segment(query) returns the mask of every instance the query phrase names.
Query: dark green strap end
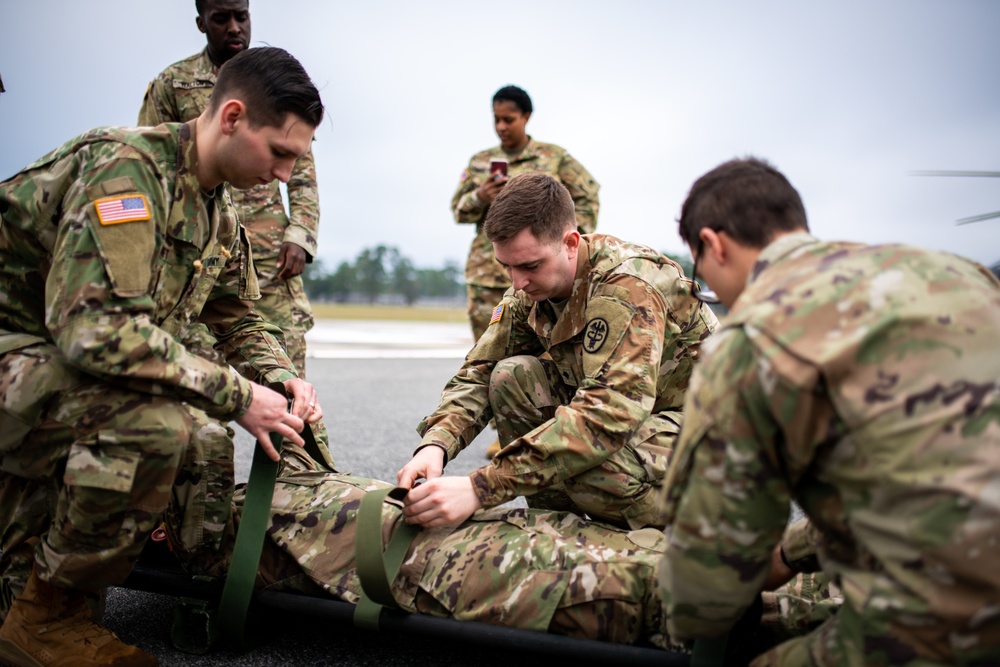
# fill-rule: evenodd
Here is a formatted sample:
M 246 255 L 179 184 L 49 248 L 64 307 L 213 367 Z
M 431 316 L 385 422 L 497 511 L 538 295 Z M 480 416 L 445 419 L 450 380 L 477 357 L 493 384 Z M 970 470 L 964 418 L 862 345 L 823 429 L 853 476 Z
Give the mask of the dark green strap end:
M 358 511 L 355 550 L 356 565 L 362 590 L 362 597 L 355 609 L 354 626 L 369 629 L 378 629 L 382 607 L 397 608 L 391 590 L 391 585 L 397 575 L 411 543 L 420 529 L 400 521 L 384 552 L 382 538 L 382 511 L 384 502 L 387 497 L 401 500 L 409 490 L 398 487 L 382 489 L 367 493 L 362 500 Z

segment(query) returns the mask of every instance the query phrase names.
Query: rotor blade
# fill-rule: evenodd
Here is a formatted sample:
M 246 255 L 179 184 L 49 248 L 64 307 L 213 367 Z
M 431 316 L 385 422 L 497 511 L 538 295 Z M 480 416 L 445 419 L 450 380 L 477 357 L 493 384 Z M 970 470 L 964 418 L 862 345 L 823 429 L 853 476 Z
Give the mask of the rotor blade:
M 1000 210 L 995 212 L 964 218 L 955 221 L 957 225 L 961 225 L 995 218 L 1000 218 Z
M 1000 172 L 990 171 L 963 171 L 941 170 L 933 171 L 913 171 L 909 173 L 914 176 L 940 176 L 963 177 L 1000 177 Z

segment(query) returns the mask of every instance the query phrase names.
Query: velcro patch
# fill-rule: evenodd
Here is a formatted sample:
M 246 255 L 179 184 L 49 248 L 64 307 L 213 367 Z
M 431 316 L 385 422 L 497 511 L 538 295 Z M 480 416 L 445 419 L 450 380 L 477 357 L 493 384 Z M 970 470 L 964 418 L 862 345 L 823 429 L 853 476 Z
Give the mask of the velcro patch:
M 594 378 L 601 371 L 610 355 L 614 354 L 625 335 L 636 309 L 629 303 L 605 297 L 592 298 L 586 308 L 587 323 L 582 333 L 583 361 L 584 376 Z
M 150 219 L 150 210 L 145 196 L 136 192 L 135 194 L 121 195 L 99 199 L 94 202 L 98 216 L 100 224 L 104 226 L 137 221 L 145 221 Z
M 504 309 L 505 304 L 501 302 L 494 310 L 488 325 L 492 325 L 497 322 L 501 320 Z

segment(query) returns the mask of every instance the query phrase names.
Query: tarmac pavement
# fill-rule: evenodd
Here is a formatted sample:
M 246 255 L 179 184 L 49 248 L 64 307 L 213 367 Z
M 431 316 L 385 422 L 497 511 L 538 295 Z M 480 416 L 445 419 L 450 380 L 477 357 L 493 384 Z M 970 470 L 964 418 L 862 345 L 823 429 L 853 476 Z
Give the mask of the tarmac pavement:
M 472 343 L 467 325 L 389 322 L 320 321 L 309 336 L 308 380 L 316 385 L 331 437 L 331 449 L 339 470 L 394 482 L 396 471 L 407 461 L 418 441 L 414 426 L 437 405 L 441 389 L 457 369 Z M 485 667 L 508 667 L 513 660 L 523 667 L 552 664 L 552 659 L 513 650 L 479 649 L 473 643 L 445 642 L 438 638 L 358 630 L 347 624 L 318 621 L 299 614 L 270 615 L 262 627 L 255 627 L 260 646 L 247 653 L 221 649 L 203 657 L 175 651 L 169 639 L 174 597 L 117 588 L 110 591 L 104 622 L 124 640 L 155 654 L 163 665 L 215 666 L 220 665 L 348 665 L 395 666 L 476 664 Z M 465 474 L 485 463 L 485 448 L 496 434 L 488 429 L 465 452 L 448 466 L 446 474 Z M 249 436 L 237 427 L 237 479 L 246 480 L 254 444 Z

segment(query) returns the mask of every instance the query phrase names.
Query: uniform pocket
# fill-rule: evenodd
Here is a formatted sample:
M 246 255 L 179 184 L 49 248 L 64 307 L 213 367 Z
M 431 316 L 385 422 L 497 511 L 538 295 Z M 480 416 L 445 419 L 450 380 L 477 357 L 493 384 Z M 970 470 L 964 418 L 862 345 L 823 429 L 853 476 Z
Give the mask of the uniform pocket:
M 64 476 L 64 481 L 67 486 L 88 487 L 125 494 L 129 494 L 132 488 L 139 459 L 139 453 L 130 448 L 114 442 L 108 442 L 98 434 L 93 441 L 76 443 L 71 446 Z

